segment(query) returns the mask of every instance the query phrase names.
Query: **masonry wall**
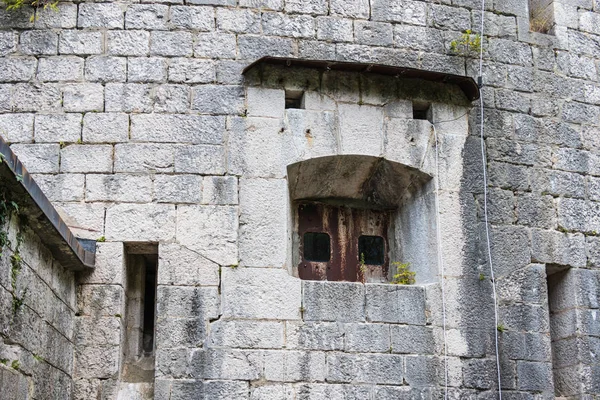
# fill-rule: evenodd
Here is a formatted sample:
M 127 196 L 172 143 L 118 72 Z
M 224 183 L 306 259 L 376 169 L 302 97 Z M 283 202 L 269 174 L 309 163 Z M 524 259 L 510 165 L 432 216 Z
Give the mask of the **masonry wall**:
M 1 228 L 3 233 L 7 233 L 10 244 L 4 247 L 0 259 L 0 383 L 2 399 L 71 399 L 73 380 L 74 321 L 76 308 L 75 281 L 73 272 L 66 270 L 58 263 L 36 235 L 27 226 L 17 222 L 17 216 L 13 215 L 9 223 Z M 23 238 L 19 246 L 18 234 Z M 16 261 L 15 257 L 20 257 L 21 261 Z
M 306 71 L 287 78 L 276 70 L 244 80 L 240 70 L 263 55 L 380 63 L 475 76 L 480 62 L 454 54 L 449 45 L 467 29 L 479 30 L 479 1 L 312 0 L 300 1 L 193 0 L 156 3 L 112 2 L 60 3 L 60 13 L 44 13 L 32 24 L 26 14 L 0 13 L 0 131 L 78 236 L 99 240 L 96 272 L 79 278 L 74 398 L 116 398 L 118 392 L 124 305 L 123 242 L 158 242 L 159 246 L 155 398 L 178 398 L 201 394 L 207 398 L 395 398 L 420 392 L 438 394 L 444 390 L 440 281 L 444 283 L 447 317 L 448 382 L 452 396 L 494 396 L 498 389 L 494 340 L 498 328 L 504 394 L 526 398 L 560 396 L 576 398 L 600 393 L 598 302 L 600 293 L 598 196 L 600 117 L 600 5 L 595 0 L 554 1 L 556 27 L 552 35 L 530 32 L 526 1 L 486 3 L 483 73 L 484 130 L 489 190 L 489 218 L 500 314 L 496 325 L 484 233 L 479 104 L 468 105 L 455 87 L 382 80 L 366 75 Z M 446 269 L 444 280 L 407 289 L 390 286 L 302 282 L 294 277 L 291 250 L 292 230 L 286 167 L 294 162 L 325 155 L 355 154 L 384 157 L 416 167 L 435 177 L 430 126 L 416 129 L 410 115 L 411 99 L 431 100 L 440 112 L 433 118 L 440 136 L 441 230 Z M 416 323 L 371 319 L 369 291 L 402 292 L 402 305 L 417 301 L 413 315 L 426 315 Z M 303 110 L 283 110 L 284 88 L 306 90 L 315 102 Z M 330 304 L 366 306 L 364 313 L 342 322 L 330 321 Z M 565 277 L 548 292 L 548 273 L 556 269 Z M 391 99 L 405 105 L 398 117 L 383 107 Z M 424 340 L 402 352 L 394 345 L 406 343 L 403 335 Z M 414 254 L 420 265 L 433 257 Z M 418 381 L 408 375 L 415 371 L 423 374 Z M 365 373 L 386 370 L 385 376 Z

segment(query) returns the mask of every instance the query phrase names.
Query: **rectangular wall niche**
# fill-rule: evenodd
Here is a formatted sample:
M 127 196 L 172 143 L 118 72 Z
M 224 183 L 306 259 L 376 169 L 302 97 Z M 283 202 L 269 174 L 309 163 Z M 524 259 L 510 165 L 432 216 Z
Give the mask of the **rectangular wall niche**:
M 125 248 L 126 255 L 125 308 L 124 322 L 125 320 L 123 355 L 121 377 L 121 381 L 136 383 L 141 382 L 150 383 L 154 381 L 154 350 L 156 306 L 157 273 L 158 263 L 158 245 L 154 243 L 126 243 Z
M 575 323 L 577 310 L 573 298 L 575 293 L 568 283 L 569 268 L 562 266 L 547 264 L 546 269 L 546 276 L 548 295 L 548 305 L 552 360 L 555 397 L 561 397 L 572 396 L 578 394 L 569 384 L 570 379 L 564 379 L 570 376 L 577 369 L 578 355 L 571 350 L 576 348 L 577 334 Z
M 554 25 L 554 7 L 553 0 L 529 0 L 528 5 L 529 10 L 530 30 L 533 32 L 546 33 L 544 34 L 550 33 Z

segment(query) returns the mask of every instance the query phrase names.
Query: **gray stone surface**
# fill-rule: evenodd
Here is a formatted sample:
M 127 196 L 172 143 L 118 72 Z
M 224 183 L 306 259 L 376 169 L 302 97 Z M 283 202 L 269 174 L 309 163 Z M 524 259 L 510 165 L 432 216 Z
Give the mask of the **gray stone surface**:
M 505 398 L 589 397 L 600 392 L 597 354 L 600 233 L 600 117 L 598 4 L 590 0 L 553 1 L 554 27 L 549 34 L 530 32 L 528 3 L 517 0 L 486 2 L 484 33 L 479 31 L 480 3 L 473 0 L 304 0 L 145 0 L 141 2 L 61 2 L 57 13 L 40 10 L 30 23 L 30 8 L 0 14 L 0 131 L 77 237 L 98 240 L 96 270 L 79 276 L 77 297 L 74 282 L 28 232 L 21 249 L 26 264 L 13 287 L 10 256 L 16 242 L 15 232 L 8 230 L 12 248 L 0 249 L 0 327 L 0 358 L 11 360 L 0 367 L 0 385 L 17 398 L 144 398 L 133 393 L 144 385 L 121 380 L 121 315 L 128 297 L 123 242 L 158 243 L 155 399 L 393 399 L 438 397 L 442 394 L 444 337 L 448 340 L 450 397 L 490 398 L 496 395 L 493 302 L 484 223 L 487 210 L 501 325 L 500 356 Z M 297 278 L 298 242 L 289 194 L 288 167 L 295 162 L 339 154 L 388 158 L 419 170 L 433 178 L 426 184 L 410 181 L 405 192 L 366 195 L 398 198 L 400 213 L 389 230 L 389 262 L 410 262 L 419 285 L 301 281 Z M 450 47 L 467 28 L 483 35 L 484 148 L 487 162 L 487 183 L 482 181 L 479 102 L 466 102 L 457 85 L 442 80 L 433 83 L 396 76 L 381 76 L 365 71 L 373 63 L 466 75 L 476 79 L 480 72 L 476 53 L 464 58 Z M 242 70 L 263 55 L 364 62 L 361 73 L 265 65 L 242 76 Z M 433 122 L 413 119 L 413 103 L 430 103 Z M 26 288 L 36 294 L 26 298 L 22 312 L 12 315 L 14 295 Z M 286 91 L 304 91 L 301 108 L 285 108 Z M 440 222 L 445 278 L 441 278 L 434 227 Z M 442 332 L 441 282 L 445 290 L 447 332 Z M 435 213 L 434 182 L 441 183 L 439 221 Z M 488 184 L 487 205 L 481 191 Z
M 310 321 L 330 321 L 353 322 L 361 322 L 365 320 L 365 288 L 362 284 L 345 282 L 324 282 L 302 281 L 303 293 L 303 297 L 304 319 Z
M 222 270 L 223 312 L 224 317 L 242 318 L 296 320 L 300 319 L 302 305 L 301 300 L 301 281 L 288 275 L 286 271 L 279 269 L 247 268 L 241 267 L 233 268 L 229 267 Z M 258 303 L 256 299 L 262 299 Z
M 386 285 L 370 284 L 366 286 L 366 316 L 368 321 L 377 322 L 403 323 L 417 325 L 425 325 L 425 298 L 423 289 L 419 287 L 415 287 L 398 285 Z

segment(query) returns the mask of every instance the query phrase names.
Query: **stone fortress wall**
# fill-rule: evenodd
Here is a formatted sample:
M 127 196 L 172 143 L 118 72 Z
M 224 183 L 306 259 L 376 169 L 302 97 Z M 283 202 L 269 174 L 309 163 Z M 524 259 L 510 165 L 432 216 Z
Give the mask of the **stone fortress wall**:
M 479 60 L 455 54 L 450 46 L 466 29 L 479 30 L 480 2 L 468 0 L 419 1 L 415 0 L 169 0 L 162 2 L 60 2 L 58 13 L 46 12 L 30 23 L 27 10 L 15 13 L 0 11 L 0 131 L 78 237 L 98 240 L 95 271 L 77 275 L 77 301 L 72 310 L 74 359 L 64 367 L 64 398 L 349 399 L 433 398 L 443 395 L 447 381 L 450 396 L 495 397 L 498 390 L 494 333 L 498 332 L 503 396 L 527 399 L 552 397 L 587 398 L 600 393 L 600 270 L 600 4 L 595 0 L 552 1 L 549 6 L 555 26 L 550 34 L 531 32 L 527 1 L 486 2 L 482 93 L 489 191 L 488 206 L 499 315 L 496 325 L 486 245 L 478 100 L 470 103 L 456 85 L 361 73 L 265 66 L 241 75 L 246 66 L 264 56 L 382 64 L 477 77 Z M 430 177 L 400 194 L 390 233 L 391 261 L 408 262 L 417 273 L 415 285 L 311 281 L 298 279 L 294 186 L 288 180 L 292 166 L 331 156 L 345 165 L 350 155 L 365 161 L 380 158 L 415 169 Z M 155 335 L 149 340 L 141 304 L 152 303 L 141 275 L 156 278 Z M 285 108 L 287 96 L 300 91 L 304 99 L 299 108 Z M 440 240 L 436 237 L 435 181 L 439 182 Z M 415 119 L 414 108 L 424 103 L 431 105 L 427 120 Z M 445 278 L 439 278 L 438 245 L 444 254 Z M 32 398 L 53 398 L 47 391 L 34 389 Z M 19 373 L 0 365 L 4 377 Z M 442 290 L 446 312 L 444 336 Z M 327 188 L 325 177 L 314 175 Z
M 66 269 L 56 260 L 27 223 L 21 223 L 14 213 L 8 219 L 7 225 L 2 227 L 2 234 L 6 234 L 9 242 L 1 251 L 0 260 L 0 386 L 2 399 L 50 398 L 57 399 L 69 399 L 73 386 L 73 355 L 76 341 L 92 333 L 77 331 L 75 327 L 76 299 L 76 283 L 74 273 Z

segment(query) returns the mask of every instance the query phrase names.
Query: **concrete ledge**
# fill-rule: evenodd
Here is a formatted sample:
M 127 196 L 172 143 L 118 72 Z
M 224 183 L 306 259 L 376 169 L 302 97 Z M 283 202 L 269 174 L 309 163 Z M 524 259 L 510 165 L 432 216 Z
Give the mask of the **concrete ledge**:
M 93 268 L 95 261 L 94 251 L 87 250 L 74 235 L 25 168 L 10 148 L 7 142 L 0 138 L 0 153 L 3 159 L 0 165 L 0 180 L 5 188 L 16 198 L 20 213 L 28 218 L 28 223 L 41 240 L 49 249 L 55 258 L 64 267 L 70 270 L 79 271 Z

